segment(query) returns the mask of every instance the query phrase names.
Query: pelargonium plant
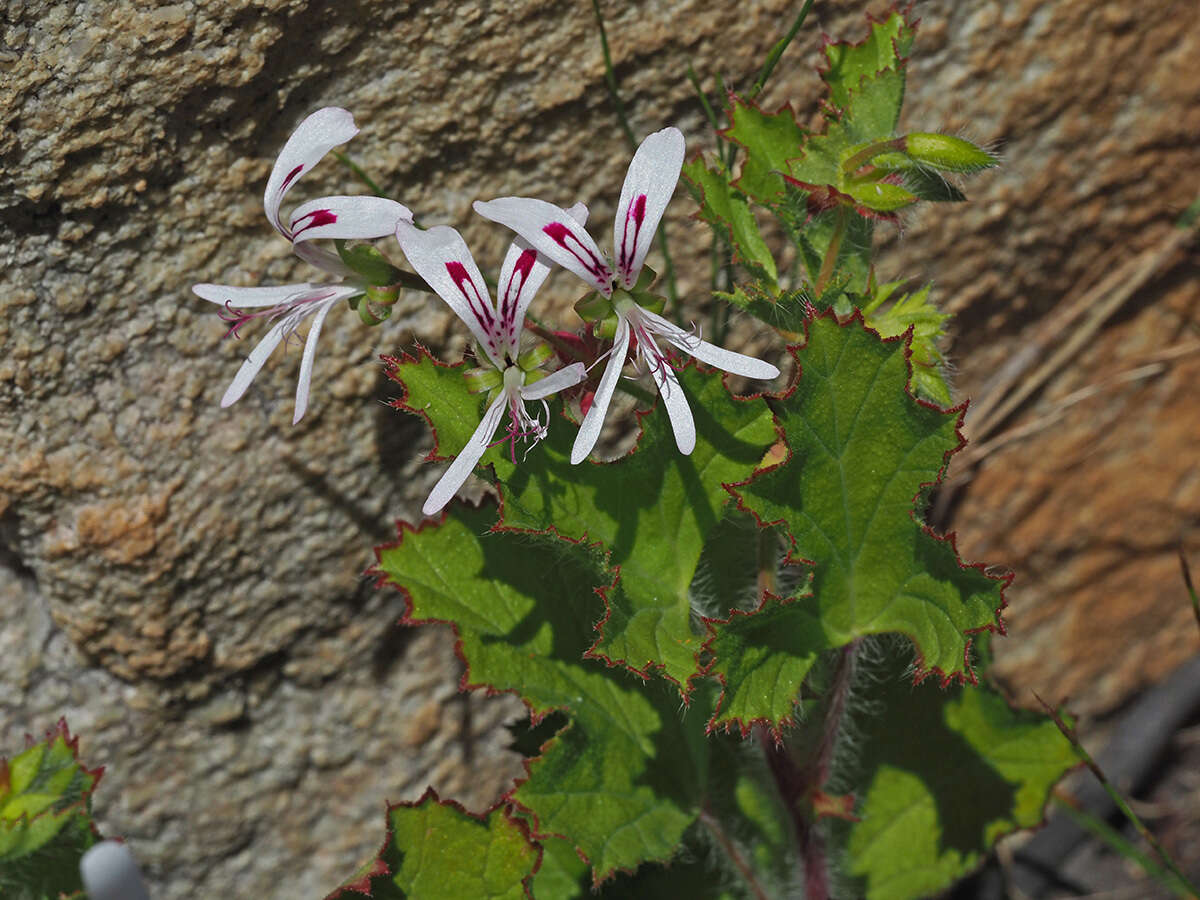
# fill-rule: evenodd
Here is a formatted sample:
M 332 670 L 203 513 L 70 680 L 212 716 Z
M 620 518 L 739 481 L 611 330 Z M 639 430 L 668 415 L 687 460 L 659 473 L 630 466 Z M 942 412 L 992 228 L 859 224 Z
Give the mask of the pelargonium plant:
M 940 349 L 946 321 L 929 291 L 877 270 L 871 238 L 921 202 L 962 200 L 961 178 L 996 161 L 988 152 L 954 135 L 901 131 L 898 123 L 916 22 L 902 9 L 872 22 L 862 42 L 824 44 L 822 125 L 802 129 L 790 109 L 764 110 L 753 99 L 779 54 L 775 52 L 752 94 L 728 93 L 722 126 L 707 97 L 717 151 L 686 154 L 683 132 L 666 125 L 636 147 L 617 204 L 611 257 L 587 233 L 585 206 L 559 207 L 564 197 L 491 199 L 484 184 L 474 211 L 516 233 L 493 292 L 455 228 L 420 225 L 403 205 L 377 197 L 323 197 L 280 217 L 281 201 L 306 170 L 356 132 L 349 112 L 329 107 L 304 120 L 286 144 L 266 186 L 266 216 L 295 252 L 335 280 L 251 289 L 198 284 L 195 293 L 220 305 L 236 334 L 260 317 L 274 323 L 235 377 L 222 405 L 240 398 L 271 352 L 310 317 L 296 400 L 297 421 L 308 406 L 315 343 L 325 317 L 344 299 L 369 324 L 380 324 L 401 289 L 425 289 L 449 305 L 473 340 L 472 361 L 442 362 L 424 350 L 385 358 L 398 412 L 423 416 L 436 436 L 434 459 L 452 459 L 423 506 L 424 522 L 403 523 L 372 569 L 381 589 L 403 592 L 406 624 L 451 623 L 465 667 L 462 688 L 519 695 L 529 714 L 514 726 L 526 771 L 490 809 L 469 811 L 433 793 L 389 808 L 384 848 L 331 896 L 454 898 L 710 897 L 913 898 L 938 892 L 978 865 L 1000 835 L 1039 823 L 1050 788 L 1075 758 L 1051 720 L 1014 710 L 983 679 L 991 637 L 1003 634 L 1005 576 L 961 557 L 952 537 L 936 533 L 923 518 L 928 499 L 963 440 Z M 713 292 L 667 303 L 646 263 L 681 174 L 714 240 Z M 584 281 L 577 321 L 527 324 L 537 291 L 554 265 Z M 636 445 L 624 454 L 596 450 L 605 419 L 611 433 L 637 428 Z M 489 487 L 480 504 L 454 499 L 472 472 Z M 613 420 L 617 392 L 627 393 L 638 415 Z M 750 380 L 747 394 L 732 391 L 728 373 Z

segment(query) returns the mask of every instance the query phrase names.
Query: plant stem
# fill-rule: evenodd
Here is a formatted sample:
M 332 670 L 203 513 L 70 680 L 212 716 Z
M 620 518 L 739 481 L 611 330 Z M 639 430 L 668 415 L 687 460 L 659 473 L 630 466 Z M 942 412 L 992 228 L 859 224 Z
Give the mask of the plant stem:
M 391 199 L 367 173 L 361 167 L 340 151 L 335 150 L 332 155 L 341 163 L 345 166 L 376 196 L 387 199 Z
M 841 243 L 846 230 L 848 216 L 844 207 L 838 205 L 836 214 L 837 219 L 814 289 L 814 297 L 819 300 L 832 277 L 836 266 L 836 260 L 839 255 Z
M 1070 743 L 1075 752 L 1096 778 L 1114 803 L 1161 862 L 1195 897 L 1200 897 L 1200 892 L 1180 869 L 1171 857 L 1132 809 L 1121 794 L 1112 786 L 1107 777 L 1081 743 L 1074 729 L 1065 722 L 1055 709 L 1051 708 L 1035 691 L 1034 695 L 1062 733 Z
M 767 80 L 784 52 L 802 26 L 815 0 L 807 0 L 788 32 L 770 50 L 759 75 L 749 93 L 749 99 L 753 100 L 763 89 Z
M 821 736 L 806 762 L 800 766 L 785 746 L 774 741 L 765 730 L 759 730 L 759 739 L 782 800 L 791 815 L 799 854 L 803 865 L 806 900 L 828 900 L 830 893 L 826 851 L 824 839 L 812 814 L 812 797 L 826 782 L 830 773 L 833 756 L 850 692 L 857 653 L 861 640 L 855 640 L 843 647 L 826 700 Z
M 904 137 L 876 142 L 866 147 L 849 157 L 842 165 L 842 171 L 847 175 L 851 175 L 859 168 L 875 157 L 886 152 L 903 151 L 906 145 Z
M 705 825 L 743 877 L 756 900 L 769 900 L 769 895 L 757 879 L 748 862 L 735 845 L 716 818 L 715 818 L 707 808 L 701 810 L 699 817 L 701 823 Z

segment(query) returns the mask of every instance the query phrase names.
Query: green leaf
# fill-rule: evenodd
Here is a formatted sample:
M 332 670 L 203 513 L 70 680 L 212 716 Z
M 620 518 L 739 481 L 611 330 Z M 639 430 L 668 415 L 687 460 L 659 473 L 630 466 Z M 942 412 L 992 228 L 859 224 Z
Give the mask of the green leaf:
M 569 450 L 575 434 L 560 424 L 531 456 L 514 467 L 507 459 L 495 465 L 503 485 L 504 526 L 541 531 L 552 527 L 566 539 L 600 541 L 608 554 L 608 564 L 621 572 L 619 582 L 604 593 L 609 613 L 600 626 L 602 635 L 591 652 L 644 674 L 658 667 L 683 690 L 695 671 L 701 639 L 692 629 L 689 590 L 707 536 L 721 519 L 729 495 L 722 485 L 748 478 L 776 437 L 767 406 L 760 400 L 731 397 L 718 373 L 702 373 L 690 366 L 678 374 L 690 404 L 697 431 L 696 447 L 689 456 L 679 455 L 665 411 L 658 409 L 642 418 L 643 433 L 634 452 L 612 463 L 569 465 Z
M 787 161 L 799 154 L 806 132 L 797 124 L 791 106 L 785 106 L 774 113 L 765 113 L 752 102 L 734 97 L 727 112 L 731 125 L 721 133 L 723 137 L 742 146 L 746 152 L 746 159 L 740 175 L 733 186 L 753 199 L 764 204 L 770 204 L 782 198 L 786 187 L 782 174 L 788 172 Z
M 777 280 L 776 264 L 760 233 L 757 223 L 744 195 L 732 188 L 726 172 L 710 170 L 700 157 L 683 166 L 683 173 L 700 208 L 700 218 L 712 225 L 732 248 L 735 261 L 743 266 L 757 279 L 773 287 Z
M 754 281 L 735 286 L 731 292 L 717 292 L 714 296 L 736 306 L 778 330 L 797 336 L 803 332 L 807 320 L 812 314 L 811 301 L 806 291 L 785 291 L 775 296 L 767 289 L 760 288 Z
M 828 68 L 821 75 L 829 86 L 831 103 L 838 108 L 845 108 L 851 103 L 853 93 L 862 92 L 864 80 L 868 82 L 881 71 L 901 69 L 910 51 L 916 28 L 901 11 L 894 11 L 882 21 L 873 21 L 869 36 L 860 43 L 841 42 L 827 44 L 825 50 Z M 894 129 L 894 119 L 888 130 Z
M 586 877 L 589 867 L 578 855 L 572 842 L 556 837 L 543 837 L 540 841 L 543 847 L 542 865 L 535 875 L 532 885 L 532 895 L 539 900 L 576 900 L 590 895 L 590 879 Z
M 564 835 L 590 860 L 597 881 L 619 868 L 632 869 L 645 860 L 670 858 L 695 814 L 707 764 L 702 724 L 712 700 L 698 691 L 698 711 L 680 719 L 677 693 L 649 692 L 627 672 L 588 658 L 600 601 L 595 591 L 613 580 L 597 550 L 554 537 L 513 531 L 489 531 L 496 515 L 493 508 L 470 509 L 455 505 L 441 524 L 414 532 L 405 527 L 397 544 L 378 549 L 379 571 L 409 595 L 408 623 L 436 620 L 455 624 L 460 652 L 467 666 L 466 683 L 519 694 L 537 717 L 555 709 L 566 710 L 570 723 L 544 746 L 542 756 L 528 762 L 529 778 L 512 793 L 512 799 L 534 815 L 537 835 Z
M 868 634 L 899 632 L 910 637 L 918 651 L 917 678 L 934 671 L 944 680 L 974 680 L 967 660 L 972 632 L 997 627 L 1003 582 L 961 562 L 951 542 L 934 536 L 912 515 L 913 500 L 938 479 L 948 456 L 960 446 L 960 411 L 947 411 L 917 402 L 906 390 L 909 374 L 907 342 L 882 340 L 856 318 L 844 325 L 828 315 L 813 320 L 806 344 L 794 352 L 802 372 L 794 390 L 777 403 L 777 417 L 792 455 L 786 462 L 735 488 L 743 504 L 764 522 L 784 524 L 792 542 L 791 558 L 812 568 L 811 595 L 769 602 L 755 615 L 766 615 L 774 627 L 736 617 L 727 625 L 714 624 L 710 645 L 716 656 L 713 672 L 723 676 L 726 690 L 716 724 L 732 724 L 730 710 L 736 709 L 739 723 L 762 719 L 778 727 L 787 717 L 786 697 L 797 697 L 802 680 L 820 653 Z
M 885 338 L 899 337 L 912 327 L 910 363 L 912 367 L 911 385 L 921 396 L 948 407 L 952 402 L 949 387 L 942 372 L 943 358 L 937 344 L 945 335 L 943 324 L 950 318 L 949 314 L 940 312 L 930 299 L 932 285 L 928 284 L 913 293 L 903 293 L 892 299 L 904 282 L 898 281 L 879 285 L 872 296 L 860 307 L 867 325 L 877 331 Z
M 857 702 L 872 713 L 858 717 L 855 772 L 846 774 L 859 786 L 858 823 L 838 823 L 834 830 L 843 847 L 848 873 L 858 880 L 852 894 L 874 900 L 903 900 L 934 895 L 977 866 L 991 845 L 1003 834 L 1040 823 L 1052 785 L 1077 762 L 1068 742 L 1046 716 L 1012 710 L 1001 696 L 984 686 L 957 686 L 947 690 L 928 683 L 913 687 L 903 675 L 907 660 L 892 656 L 887 673 L 871 679 Z
M 415 803 L 403 803 L 388 808 L 388 835 L 380 854 L 360 872 L 357 878 L 330 896 L 349 898 L 357 893 L 379 900 L 406 898 L 413 900 L 456 900 L 467 897 L 483 900 L 518 900 L 529 896 L 528 887 L 542 854 L 541 848 L 529 840 L 526 826 L 502 805 L 481 816 L 472 815 L 453 802 L 441 801 L 432 787 Z
M 63 720 L 45 738 L 9 760 L 0 759 L 0 896 L 19 898 L 55 897 L 83 890 L 78 865 L 84 851 L 100 839 L 91 819 L 90 796 L 103 770 L 87 770 L 78 759 L 78 738 L 72 738 Z

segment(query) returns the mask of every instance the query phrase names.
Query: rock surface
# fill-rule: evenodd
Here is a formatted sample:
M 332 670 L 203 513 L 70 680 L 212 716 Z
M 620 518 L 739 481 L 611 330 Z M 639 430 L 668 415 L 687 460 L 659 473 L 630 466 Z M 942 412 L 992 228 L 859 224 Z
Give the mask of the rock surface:
M 129 837 L 160 897 L 314 895 L 330 888 L 379 843 L 382 801 L 415 798 L 428 780 L 482 808 L 518 770 L 495 725 L 520 711 L 512 699 L 457 696 L 458 671 L 446 633 L 397 631 L 403 600 L 360 577 L 395 516 L 413 518 L 433 478 L 422 425 L 379 404 L 394 393 L 373 357 L 422 342 L 451 354 L 463 347 L 462 332 L 435 302 L 408 296 L 391 322 L 368 332 L 350 312 L 332 315 L 322 336 L 310 412 L 298 428 L 290 426 L 297 353 L 278 354 L 238 405 L 222 411 L 217 402 L 251 343 L 223 342 L 221 322 L 187 290 L 192 282 L 277 283 L 309 277 L 262 219 L 261 190 L 277 150 L 303 115 L 330 103 L 352 109 L 363 132 L 346 149 L 426 222 L 462 225 L 486 271 L 508 238 L 469 215 L 471 200 L 514 193 L 589 204 L 596 222 L 609 218 L 628 156 L 605 92 L 597 35 L 587 4 L 313 2 L 9 4 L 0 38 L 0 279 L 0 600 L 2 653 L 0 747 L 67 715 L 91 762 L 110 766 L 97 801 L 105 827 Z M 924 2 L 904 122 L 1002 142 L 1007 167 L 972 182 L 970 204 L 919 213 L 891 243 L 881 271 L 937 278 L 942 299 L 960 314 L 954 355 L 965 394 L 976 392 L 1018 343 L 1021 327 L 1133 250 L 1148 246 L 1200 189 L 1200 27 L 1183 0 L 1162 4 L 1154 16 L 1072 0 L 997 4 Z M 1064 422 L 990 458 L 958 511 L 963 554 L 1016 568 L 1009 642 L 999 650 L 1013 687 L 1058 685 L 1100 713 L 1195 648 L 1171 553 L 1180 536 L 1197 548 L 1200 497 L 1195 416 L 1196 356 L 1075 405 Z M 744 85 L 796 10 L 781 0 L 721 8 L 695 0 L 605 6 L 617 73 L 637 134 L 678 123 L 694 149 L 709 145 L 685 66 Z M 1198 333 L 1195 257 L 1149 283 L 1114 324 L 1034 402 L 1044 405 Z M 818 33 L 811 24 L 785 56 L 763 101 L 812 110 Z M 683 295 L 698 296 L 707 279 L 706 234 L 680 196 L 670 220 Z M 819 27 L 842 38 L 862 35 L 859 3 L 819 4 Z M 306 197 L 358 189 L 331 159 L 298 189 Z M 572 302 L 574 285 L 556 277 L 544 291 L 551 308 Z

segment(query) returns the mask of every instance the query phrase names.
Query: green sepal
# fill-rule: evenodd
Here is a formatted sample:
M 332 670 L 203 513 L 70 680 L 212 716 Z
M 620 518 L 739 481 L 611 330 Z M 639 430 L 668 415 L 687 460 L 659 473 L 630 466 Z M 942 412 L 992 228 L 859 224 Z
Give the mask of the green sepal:
M 543 342 L 537 342 L 518 356 L 517 364 L 520 369 L 527 373 L 532 373 L 551 358 L 554 354 L 554 350 L 547 344 Z M 530 383 L 527 378 L 526 384 Z
M 909 206 L 917 202 L 920 198 L 902 186 L 883 181 L 853 182 L 846 185 L 847 192 L 860 205 L 876 212 L 891 213 Z
M 643 265 L 638 277 L 632 290 L 639 291 L 646 291 L 656 282 L 658 275 L 656 271 L 649 266 Z
M 396 284 L 402 277 L 401 270 L 389 262 L 385 256 L 371 244 L 359 243 L 350 247 L 345 240 L 335 240 L 335 247 L 341 260 L 364 281 L 369 285 L 378 286 L 386 286 Z
M 631 291 L 630 295 L 639 306 L 661 316 L 664 311 L 666 306 L 666 299 L 660 296 L 635 288 Z
M 491 391 L 502 386 L 503 382 L 503 377 L 501 372 L 493 366 L 481 366 L 463 372 L 463 377 L 466 382 L 470 393 L 475 394 Z
M 610 299 L 597 291 L 593 291 L 586 294 L 574 304 L 574 308 L 578 315 L 586 322 L 594 322 L 601 321 L 614 315 L 614 313 Z

